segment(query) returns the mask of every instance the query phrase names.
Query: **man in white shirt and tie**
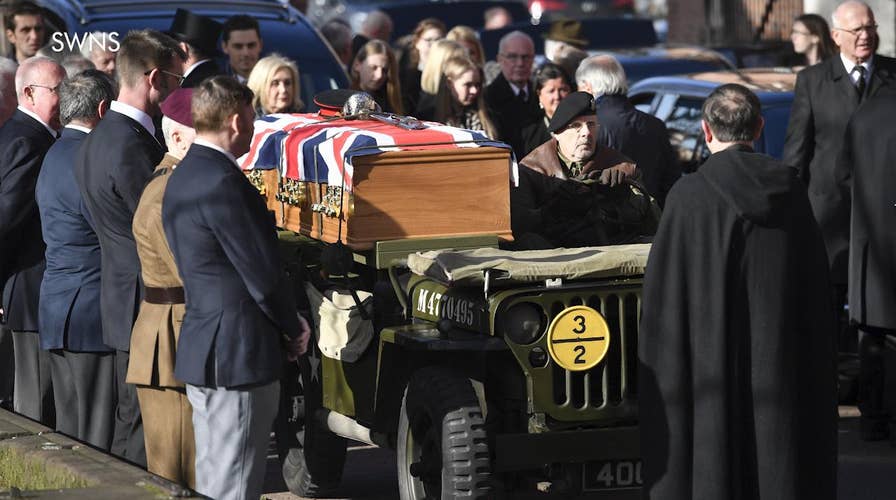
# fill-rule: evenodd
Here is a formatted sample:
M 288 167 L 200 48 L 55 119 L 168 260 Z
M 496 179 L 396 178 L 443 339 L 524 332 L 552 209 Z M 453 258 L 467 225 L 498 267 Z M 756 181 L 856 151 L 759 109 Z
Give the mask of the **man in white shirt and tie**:
M 846 302 L 847 264 L 849 259 L 850 215 L 849 192 L 835 174 L 835 167 L 842 148 L 847 123 L 862 101 L 879 94 L 896 89 L 896 60 L 875 53 L 880 42 L 874 14 L 868 5 L 862 2 L 852 0 L 839 4 L 832 16 L 832 36 L 841 53 L 798 73 L 783 155 L 784 162 L 798 169 L 801 177 L 807 185 L 811 205 L 825 241 L 838 313 L 845 325 L 844 306 Z M 863 361 L 863 373 L 860 377 L 859 404 L 863 411 L 862 436 L 871 439 L 886 438 L 885 423 L 878 414 L 880 397 L 870 394 L 870 366 Z M 842 328 L 840 338 L 841 352 L 855 335 Z

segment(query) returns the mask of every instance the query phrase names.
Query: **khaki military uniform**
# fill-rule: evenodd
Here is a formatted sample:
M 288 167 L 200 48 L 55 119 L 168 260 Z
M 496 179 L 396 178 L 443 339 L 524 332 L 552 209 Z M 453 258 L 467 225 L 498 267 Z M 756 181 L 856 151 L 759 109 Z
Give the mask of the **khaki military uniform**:
M 167 153 L 154 171 L 153 177 L 144 190 L 134 216 L 133 228 L 145 290 L 138 317 L 132 332 L 127 383 L 136 384 L 140 407 L 143 419 L 148 471 L 193 488 L 195 485 L 195 448 L 191 408 L 183 384 L 174 378 L 176 344 L 185 312 L 182 284 L 163 230 L 161 214 L 163 195 L 171 172 L 179 160 Z

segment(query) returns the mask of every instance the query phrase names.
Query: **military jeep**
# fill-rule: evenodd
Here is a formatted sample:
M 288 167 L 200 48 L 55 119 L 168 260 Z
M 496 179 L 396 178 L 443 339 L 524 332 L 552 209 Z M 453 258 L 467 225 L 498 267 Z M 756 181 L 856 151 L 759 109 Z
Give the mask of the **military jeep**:
M 649 245 L 524 252 L 498 251 L 498 237 L 411 239 L 379 242 L 365 253 L 295 235 L 288 247 L 295 257 L 291 271 L 304 280 L 315 325 L 308 356 L 301 361 L 303 411 L 296 413 L 299 443 L 284 452 L 283 474 L 292 493 L 311 497 L 328 495 L 339 485 L 346 454 L 347 439 L 396 449 L 400 499 L 509 498 L 639 498 L 641 481 L 637 419 L 637 346 L 642 277 Z

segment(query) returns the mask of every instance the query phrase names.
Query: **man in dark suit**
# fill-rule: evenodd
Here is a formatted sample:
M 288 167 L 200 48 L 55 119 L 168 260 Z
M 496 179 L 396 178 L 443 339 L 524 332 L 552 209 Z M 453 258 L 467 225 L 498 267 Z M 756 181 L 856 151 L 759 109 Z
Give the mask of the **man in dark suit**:
M 846 323 L 844 307 L 846 303 L 850 205 L 848 189 L 837 185 L 834 169 L 842 144 L 847 123 L 862 100 L 896 87 L 896 60 L 875 53 L 879 40 L 874 14 L 865 3 L 848 0 L 838 6 L 832 16 L 832 36 L 839 48 L 839 54 L 798 73 L 783 155 L 784 162 L 799 169 L 801 177 L 807 185 L 810 201 L 824 238 L 831 270 L 832 293 L 836 302 L 841 325 Z M 853 330 L 847 329 L 840 332 L 841 350 L 850 350 L 855 338 Z
M 501 68 L 501 72 L 492 83 L 487 86 L 485 93 L 485 102 L 496 121 L 499 139 L 512 147 L 517 159 L 521 159 L 528 153 L 522 133 L 523 128 L 541 119 L 541 113 L 538 107 L 538 99 L 534 93 L 531 81 L 532 66 L 534 59 L 534 45 L 532 40 L 525 32 L 513 31 L 501 38 L 499 45 L 498 62 Z
M 222 35 L 221 49 L 228 57 L 227 74 L 234 77 L 241 83 L 246 83 L 249 75 L 259 59 L 263 46 L 259 25 L 256 19 L 247 15 L 238 14 L 230 17 L 225 22 L 222 29 Z
M 176 41 L 156 30 L 131 31 L 122 41 L 117 60 L 120 89 L 117 100 L 112 102 L 109 112 L 83 142 L 75 164 L 75 178 L 87 208 L 94 221 L 101 249 L 101 305 L 103 342 L 116 350 L 115 371 L 118 399 L 112 452 L 145 466 L 144 439 L 135 387 L 125 382 L 129 357 L 131 330 L 136 317 L 140 300 L 139 263 L 131 227 L 134 213 L 143 188 L 163 155 L 163 149 L 154 137 L 155 130 L 152 119 L 159 114 L 159 105 L 169 93 L 179 86 L 185 55 Z
M 612 148 L 631 158 L 640 170 L 642 183 L 649 193 L 656 198 L 660 205 L 664 204 L 666 195 L 671 187 L 682 176 L 676 155 L 670 143 L 667 128 L 663 121 L 654 116 L 636 109 L 627 97 L 628 87 L 625 71 L 613 55 L 597 55 L 583 60 L 575 74 L 578 89 L 594 95 L 597 120 L 599 124 L 597 135 L 597 146 Z
M 109 76 L 98 70 L 88 70 L 62 82 L 58 91 L 61 122 L 65 125 L 60 138 L 50 149 L 45 157 L 37 180 L 36 197 L 40 212 L 42 233 L 46 246 L 46 268 L 40 290 L 39 320 L 41 349 L 49 351 L 58 430 L 105 450 L 111 446 L 116 398 L 113 350 L 103 343 L 100 310 L 100 244 L 80 192 L 74 188 L 74 159 L 83 141 L 104 115 L 115 96 L 115 85 Z
M 48 360 L 45 353 L 39 349 L 38 326 L 39 289 L 44 270 L 44 244 L 41 234 L 39 213 L 35 198 L 35 186 L 43 158 L 55 139 L 60 126 L 58 88 L 65 76 L 65 70 L 51 58 L 35 57 L 23 61 L 16 72 L 16 89 L 19 103 L 16 114 L 0 128 L 0 283 L 5 283 L 2 296 L 2 307 L 7 328 L 12 331 L 15 356 L 14 408 L 18 413 L 54 426 L 52 397 Z
M 177 347 L 174 377 L 186 383 L 187 395 L 192 405 L 196 450 L 196 491 L 214 498 L 257 498 L 261 494 L 267 446 L 272 423 L 277 412 L 282 361 L 281 342 L 285 342 L 292 357 L 304 353 L 309 334 L 308 324 L 297 315 L 295 301 L 279 259 L 274 221 L 263 200 L 238 167 L 235 158 L 247 152 L 253 133 L 252 91 L 227 75 L 206 80 L 195 88 L 192 104 L 193 124 L 197 134 L 195 142 L 170 177 L 162 201 L 162 223 L 185 289 L 186 310 Z
M 184 9 L 177 9 L 168 34 L 179 41 L 182 49 L 186 54 L 184 77 L 180 87 L 192 88 L 206 78 L 222 73 L 213 59 L 217 52 L 217 45 L 222 29 L 222 25 L 210 18 L 198 15 Z
M 896 221 L 893 211 L 896 179 L 892 172 L 893 146 L 896 142 L 896 126 L 893 121 L 896 110 L 896 93 L 887 91 L 865 101 L 848 124 L 842 154 L 837 166 L 837 178 L 851 184 L 851 224 L 848 292 L 850 321 L 858 326 L 862 338 L 859 407 L 861 411 L 866 439 L 882 439 L 889 436 L 891 443 L 896 447 L 896 307 L 896 235 L 893 231 Z

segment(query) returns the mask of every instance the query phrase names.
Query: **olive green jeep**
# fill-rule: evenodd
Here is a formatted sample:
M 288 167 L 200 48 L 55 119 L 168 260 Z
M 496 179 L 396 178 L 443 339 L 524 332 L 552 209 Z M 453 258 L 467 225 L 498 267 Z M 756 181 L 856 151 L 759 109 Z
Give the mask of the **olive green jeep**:
M 302 404 L 294 404 L 298 443 L 282 451 L 284 479 L 292 492 L 304 496 L 327 496 L 340 484 L 348 439 L 396 449 L 399 492 L 401 499 L 585 498 L 632 499 L 640 497 L 641 474 L 637 420 L 637 345 L 643 272 L 649 245 L 523 252 L 498 251 L 498 237 L 419 239 L 379 242 L 371 252 L 359 253 L 293 235 L 287 249 L 296 257 L 290 267 L 307 293 L 314 332 L 308 355 L 301 360 Z

